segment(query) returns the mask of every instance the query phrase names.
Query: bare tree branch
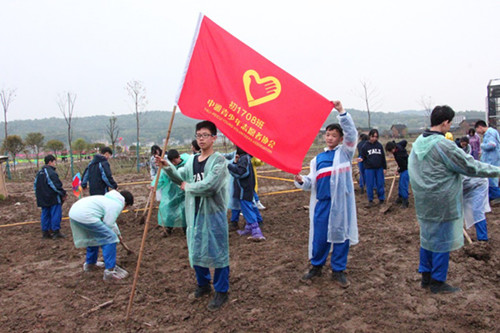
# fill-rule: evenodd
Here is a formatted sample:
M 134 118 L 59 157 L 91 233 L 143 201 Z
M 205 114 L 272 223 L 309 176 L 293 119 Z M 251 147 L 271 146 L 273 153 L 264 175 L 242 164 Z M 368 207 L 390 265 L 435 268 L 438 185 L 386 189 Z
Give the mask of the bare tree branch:
M 16 89 L 2 89 L 0 92 L 0 99 L 2 104 L 4 115 L 4 124 L 5 130 L 4 128 L 5 134 L 5 138 L 6 140 L 8 135 L 7 128 L 7 113 L 10 105 L 13 100 L 15 99 L 16 95 Z
M 114 115 L 109 119 L 109 123 L 110 124 L 106 125 L 106 132 L 108 135 L 110 139 L 113 151 L 114 153 L 115 151 L 115 147 L 119 134 L 119 128 L 117 124 L 116 125 L 117 119 Z
M 356 94 L 364 101 L 368 115 L 368 128 L 371 128 L 371 116 L 370 112 L 380 107 L 381 102 L 380 101 L 380 94 L 376 87 L 374 87 L 369 81 L 362 79 L 364 80 L 360 80 L 362 87 L 361 93 Z
M 68 92 L 64 92 L 66 93 L 59 95 L 57 103 L 61 112 L 62 113 L 67 124 L 68 147 L 70 155 L 71 167 L 71 176 L 73 177 L 74 173 L 73 166 L 72 141 L 72 122 L 74 110 L 74 107 L 76 99 L 76 94 Z
M 420 98 L 419 103 L 423 108 L 425 112 L 424 117 L 425 115 L 425 124 L 428 124 L 430 120 L 430 116 L 432 111 L 433 105 L 432 97 L 430 96 L 426 96 L 422 95 Z
M 137 167 L 137 172 L 141 171 L 140 170 L 139 152 L 140 122 L 140 115 L 143 110 L 147 104 L 146 95 L 146 90 L 141 81 L 134 80 L 127 83 L 126 86 L 127 91 L 133 102 L 135 115 L 136 115 L 136 119 L 137 141 L 136 145 Z

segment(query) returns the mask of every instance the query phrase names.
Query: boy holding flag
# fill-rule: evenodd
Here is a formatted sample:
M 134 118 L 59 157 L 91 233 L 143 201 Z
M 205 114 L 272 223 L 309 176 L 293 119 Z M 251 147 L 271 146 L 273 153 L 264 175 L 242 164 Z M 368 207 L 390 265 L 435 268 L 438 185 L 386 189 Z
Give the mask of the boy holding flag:
M 187 229 L 186 233 L 190 264 L 194 268 L 198 285 L 194 293 L 195 299 L 212 293 L 210 268 L 215 268 L 213 282 L 215 290 L 215 297 L 207 304 L 210 311 L 218 310 L 228 300 L 229 278 L 229 243 L 227 213 L 229 175 L 226 159 L 222 154 L 214 151 L 213 146 L 217 138 L 217 129 L 214 123 L 207 121 L 202 121 L 196 125 L 196 139 L 202 153 L 190 156 L 185 165 L 177 170 L 171 163 L 157 156 L 157 163 L 163 166 L 163 169 L 171 180 L 180 185 L 181 190 L 185 191 L 185 202 Z
M 303 279 L 311 279 L 321 275 L 321 271 L 326 261 L 333 243 L 333 249 L 331 257 L 332 280 L 343 288 L 347 288 L 349 284 L 344 273 L 347 263 L 349 247 L 358 243 L 358 232 L 353 180 L 352 179 L 352 159 L 356 149 L 357 133 L 354 123 L 350 115 L 346 113 L 340 101 L 334 101 L 334 107 L 339 113 L 338 117 L 340 124 L 330 124 L 326 129 L 325 139 L 327 148 L 310 162 L 310 174 L 304 177 L 299 174 L 295 176 L 295 184 L 298 188 L 311 191 L 310 208 L 309 256 L 312 267 Z

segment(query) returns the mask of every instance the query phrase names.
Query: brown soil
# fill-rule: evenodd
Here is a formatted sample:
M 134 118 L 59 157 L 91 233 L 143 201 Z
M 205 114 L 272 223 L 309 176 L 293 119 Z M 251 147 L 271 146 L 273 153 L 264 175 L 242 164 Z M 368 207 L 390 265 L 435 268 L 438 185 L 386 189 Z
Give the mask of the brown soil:
M 253 243 L 230 232 L 231 270 L 230 300 L 220 311 L 213 313 L 206 309 L 209 297 L 194 301 L 188 297 L 195 287 L 194 271 L 189 267 L 186 242 L 181 229 L 166 238 L 156 226 L 156 211 L 151 220 L 130 320 L 126 326 L 125 316 L 138 256 L 118 248 L 118 263 L 132 274 L 123 284 L 107 284 L 102 281 L 102 271 L 83 274 L 84 250 L 74 248 L 68 221 L 63 220 L 62 229 L 69 237 L 64 240 L 42 240 L 39 223 L 0 228 L 2 243 L 0 250 L 0 332 L 94 332 L 101 331 L 124 332 L 146 331 L 203 332 L 438 332 L 496 332 L 499 327 L 500 270 L 499 259 L 500 227 L 499 222 L 500 210 L 496 207 L 488 216 L 490 243 L 474 243 L 452 253 L 448 279 L 450 283 L 461 287 L 462 292 L 451 295 L 434 295 L 420 288 L 420 276 L 417 272 L 419 243 L 419 235 L 413 203 L 408 211 L 395 206 L 386 214 L 381 214 L 378 208 L 365 209 L 366 197 L 357 192 L 360 243 L 350 249 L 347 274 L 352 286 L 344 290 L 335 286 L 327 273 L 313 282 L 304 282 L 299 279 L 308 269 L 307 253 L 308 231 L 308 192 L 297 192 L 269 195 L 264 193 L 294 188 L 292 183 L 260 178 L 259 183 L 262 203 L 269 208 L 263 212 L 266 243 Z M 35 205 L 31 182 L 7 184 L 12 196 L 0 203 L 1 225 L 39 220 L 40 211 Z M 144 229 L 133 212 L 121 214 L 119 222 L 125 242 L 138 253 Z M 144 207 L 148 193 L 145 185 L 121 186 L 130 190 L 136 195 L 136 208 Z M 143 180 L 130 174 L 117 177 L 120 184 Z M 280 171 L 260 175 L 285 178 L 292 177 Z M 112 304 L 93 312 L 88 310 L 111 300 Z M 64 217 L 75 198 L 71 197 L 64 207 Z M 469 235 L 475 240 L 475 229 L 469 229 Z

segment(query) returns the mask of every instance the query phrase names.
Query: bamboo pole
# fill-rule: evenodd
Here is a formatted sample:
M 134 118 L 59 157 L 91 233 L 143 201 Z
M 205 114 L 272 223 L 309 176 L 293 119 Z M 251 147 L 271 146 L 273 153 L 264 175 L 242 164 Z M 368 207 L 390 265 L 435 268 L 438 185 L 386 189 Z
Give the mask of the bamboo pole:
M 126 323 L 129 319 L 131 310 L 135 293 L 139 272 L 145 245 L 146 238 L 148 231 L 149 223 L 151 216 L 153 210 L 152 209 L 154 202 L 151 198 L 156 192 L 158 184 L 158 181 L 160 177 L 156 177 L 155 180 L 154 189 L 150 193 L 150 204 L 148 208 L 147 206 L 148 212 L 147 217 L 144 226 L 144 230 L 139 253 L 132 287 L 129 302 L 127 307 L 126 318 Z M 174 105 L 172 114 L 166 138 L 163 149 L 161 158 L 163 159 L 167 149 L 168 143 L 170 136 L 175 114 L 177 106 Z M 161 170 L 158 171 L 161 172 Z

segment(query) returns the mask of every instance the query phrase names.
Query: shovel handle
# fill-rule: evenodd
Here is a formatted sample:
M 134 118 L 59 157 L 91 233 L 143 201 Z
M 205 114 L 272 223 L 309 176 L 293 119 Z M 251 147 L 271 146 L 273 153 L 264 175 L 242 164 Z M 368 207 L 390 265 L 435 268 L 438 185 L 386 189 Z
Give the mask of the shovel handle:
M 119 236 L 120 242 L 120 243 L 125 250 L 129 253 L 133 253 L 133 251 L 124 243 L 122 238 L 120 237 Z
M 387 202 L 390 200 L 393 190 L 396 178 L 396 176 L 395 174 L 390 188 L 389 194 L 386 199 L 386 203 Z

